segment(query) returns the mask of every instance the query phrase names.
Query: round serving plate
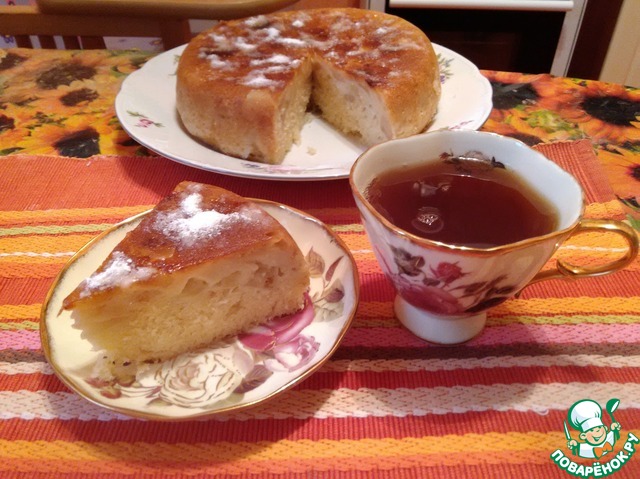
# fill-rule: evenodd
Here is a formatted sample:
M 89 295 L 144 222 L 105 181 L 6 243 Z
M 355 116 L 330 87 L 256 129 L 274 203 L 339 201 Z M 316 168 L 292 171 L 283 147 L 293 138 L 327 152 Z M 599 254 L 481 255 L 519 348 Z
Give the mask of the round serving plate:
M 43 305 L 41 317 L 41 337 L 44 353 L 59 378 L 74 391 L 95 404 L 130 416 L 161 420 L 181 420 L 237 411 L 269 400 L 298 383 L 321 367 L 336 349 L 355 315 L 359 294 L 359 282 L 355 262 L 347 247 L 335 233 L 320 221 L 300 211 L 280 204 L 262 200 L 253 200 L 281 223 L 296 241 L 310 266 L 311 284 L 305 307 L 294 315 L 274 319 L 244 334 L 195 352 L 187 353 L 167 361 L 140 366 L 135 372 L 135 380 L 122 381 L 104 374 L 104 352 L 94 350 L 74 327 L 70 312 L 62 309 L 62 302 L 83 280 L 95 271 L 113 249 L 140 221 L 146 212 L 116 225 L 95 238 L 74 256 L 58 275 Z
M 217 152 L 190 136 L 180 122 L 175 105 L 176 71 L 178 60 L 185 46 L 181 46 L 160 54 L 149 61 L 140 69 L 130 74 L 124 81 L 116 98 L 116 114 L 125 131 L 138 142 L 153 151 L 174 161 L 204 170 L 235 176 L 273 180 L 322 180 L 347 178 L 352 165 L 365 148 L 337 131 L 319 117 L 313 115 L 303 128 L 299 144 L 294 145 L 280 165 L 270 165 L 239 159 Z M 440 66 L 442 92 L 436 116 L 426 131 L 432 131 L 445 128 L 454 129 L 477 129 L 485 122 L 492 108 L 492 91 L 490 83 L 470 61 L 453 51 L 439 45 L 433 44 Z

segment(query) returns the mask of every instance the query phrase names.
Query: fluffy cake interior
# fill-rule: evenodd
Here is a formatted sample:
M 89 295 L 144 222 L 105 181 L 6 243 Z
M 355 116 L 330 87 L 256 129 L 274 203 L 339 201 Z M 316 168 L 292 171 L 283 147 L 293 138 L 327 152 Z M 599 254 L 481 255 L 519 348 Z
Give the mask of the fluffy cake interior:
M 423 131 L 434 118 L 440 97 L 440 81 L 438 59 L 429 40 L 421 30 L 399 17 L 357 8 L 320 8 L 297 11 L 286 11 L 221 22 L 196 36 L 181 54 L 176 74 L 176 108 L 185 128 L 192 136 L 226 155 L 272 164 L 281 164 L 291 146 L 298 141 L 310 92 L 313 97 L 310 103 L 324 120 L 368 147 L 389 139 L 409 136 Z
M 343 133 L 356 137 L 365 145 L 370 146 L 386 140 L 394 136 L 388 114 L 382 101 L 375 91 L 342 70 L 334 67 L 329 62 L 317 61 L 314 71 L 314 86 L 312 94 L 312 102 L 322 113 L 322 117 Z
M 96 350 L 103 350 L 116 362 L 135 362 L 167 359 L 214 343 L 278 316 L 294 313 L 304 305 L 304 296 L 309 286 L 309 268 L 301 251 L 287 230 L 258 204 L 218 187 L 183 181 L 129 232 L 94 273 L 83 281 L 63 302 L 63 308 L 70 310 L 74 325 Z
M 83 336 L 98 348 L 108 350 L 114 357 L 138 361 L 170 358 L 182 352 L 207 345 L 245 330 L 283 311 L 294 312 L 301 308 L 307 280 L 305 265 L 298 263 L 281 241 L 272 246 L 268 255 L 255 251 L 240 258 L 223 259 L 214 264 L 202 264 L 171 275 L 163 280 L 124 289 L 117 295 L 111 295 L 99 301 L 79 302 L 73 314 L 77 327 L 83 331 Z
M 271 125 L 272 130 L 269 135 L 255 135 L 251 137 L 245 134 L 238 137 L 246 137 L 251 139 L 243 148 L 252 152 L 246 156 L 250 159 L 259 161 L 264 160 L 261 151 L 270 150 L 274 152 L 273 156 L 265 162 L 279 164 L 293 144 L 297 144 L 300 139 L 300 134 L 305 122 L 307 109 L 312 93 L 313 82 L 311 61 L 307 60 L 298 70 L 292 81 L 286 87 L 277 100 L 271 99 L 264 91 L 258 90 L 253 91 L 248 94 L 246 100 L 248 104 L 253 103 L 255 98 L 255 105 L 252 110 L 257 111 L 261 109 L 260 104 L 269 104 L 269 108 L 262 108 L 262 113 L 269 111 L 273 108 L 276 120 L 272 122 L 264 120 L 263 125 Z M 256 99 L 261 96 L 267 97 Z M 270 104 L 275 101 L 275 105 Z

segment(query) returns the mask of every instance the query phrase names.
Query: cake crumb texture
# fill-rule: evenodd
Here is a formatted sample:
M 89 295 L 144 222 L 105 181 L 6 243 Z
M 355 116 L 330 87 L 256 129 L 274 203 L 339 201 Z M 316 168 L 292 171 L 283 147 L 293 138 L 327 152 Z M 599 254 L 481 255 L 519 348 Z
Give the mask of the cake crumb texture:
M 191 135 L 226 155 L 267 163 L 279 164 L 299 137 L 306 109 L 311 108 L 338 130 L 368 147 L 389 139 L 408 136 L 423 131 L 434 118 L 440 96 L 440 81 L 437 57 L 427 36 L 412 24 L 396 16 L 363 9 L 341 8 L 316 9 L 281 12 L 222 22 L 195 37 L 182 53 L 177 69 L 176 106 L 184 126 Z
M 75 325 L 97 350 L 104 350 L 118 360 L 140 361 L 165 359 L 206 346 L 244 331 L 271 318 L 296 312 L 303 306 L 304 294 L 309 286 L 309 271 L 301 251 L 283 226 L 256 204 L 222 188 L 184 181 L 154 208 L 114 249 L 95 273 L 81 283 L 63 302 L 63 308 L 71 310 Z

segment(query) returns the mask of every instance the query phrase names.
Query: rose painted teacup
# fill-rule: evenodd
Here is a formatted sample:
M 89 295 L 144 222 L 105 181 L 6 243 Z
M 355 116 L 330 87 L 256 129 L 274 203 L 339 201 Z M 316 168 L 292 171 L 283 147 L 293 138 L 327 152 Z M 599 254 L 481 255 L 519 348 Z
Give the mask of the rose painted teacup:
M 393 284 L 397 293 L 394 305 L 395 313 L 402 324 L 419 337 L 436 343 L 453 344 L 467 341 L 482 331 L 486 321 L 487 310 L 515 295 L 527 285 L 546 279 L 572 279 L 607 274 L 620 270 L 634 260 L 638 251 L 638 235 L 629 225 L 613 220 L 584 219 L 584 193 L 575 178 L 539 152 L 517 140 L 490 133 L 458 130 L 440 130 L 403 139 L 389 141 L 370 148 L 357 159 L 350 172 L 350 185 L 366 231 L 377 259 L 383 271 Z M 537 193 L 554 205 L 558 213 L 557 226 L 550 232 L 508 244 L 485 248 L 447 244 L 417 236 L 394 225 L 373 206 L 368 197 L 368 189 L 376 178 L 398 168 L 410 168 L 426 162 L 441 161 L 445 158 L 469 156 L 492 159 L 525 180 Z M 626 241 L 626 252 L 613 262 L 594 267 L 578 266 L 557 259 L 554 269 L 541 271 L 558 247 L 570 236 L 584 231 L 599 231 L 621 235 Z

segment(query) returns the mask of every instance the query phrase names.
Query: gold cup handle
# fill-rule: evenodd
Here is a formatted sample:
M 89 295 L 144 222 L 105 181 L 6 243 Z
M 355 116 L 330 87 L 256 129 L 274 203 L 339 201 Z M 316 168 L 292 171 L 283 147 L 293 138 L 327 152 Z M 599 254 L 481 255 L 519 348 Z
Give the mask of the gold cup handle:
M 639 246 L 639 242 L 638 235 L 634 229 L 625 223 L 613 220 L 583 219 L 573 231 L 571 236 L 585 232 L 594 231 L 612 233 L 620 235 L 626 240 L 628 248 L 623 256 L 611 262 L 593 267 L 580 266 L 571 264 L 562 260 L 557 260 L 555 269 L 538 272 L 527 286 L 540 281 L 554 279 L 576 279 L 609 274 L 621 270 L 632 262 L 637 257 Z

